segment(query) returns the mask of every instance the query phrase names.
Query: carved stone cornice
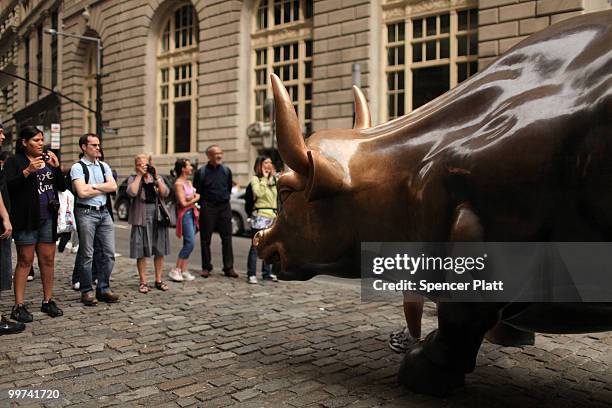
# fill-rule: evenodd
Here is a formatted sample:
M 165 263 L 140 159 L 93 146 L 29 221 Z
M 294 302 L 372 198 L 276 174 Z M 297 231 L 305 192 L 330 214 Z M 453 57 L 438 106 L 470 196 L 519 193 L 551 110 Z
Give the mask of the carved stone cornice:
M 253 47 L 259 47 L 272 44 L 282 43 L 287 41 L 312 37 L 312 26 L 310 21 L 304 22 L 305 21 L 277 28 L 271 28 L 264 30 L 259 30 L 251 35 Z
M 434 12 L 466 7 L 478 7 L 478 0 L 386 0 L 382 7 L 383 9 L 383 19 L 386 21 L 410 17 L 410 16 L 415 15 L 425 14 L 429 12 Z

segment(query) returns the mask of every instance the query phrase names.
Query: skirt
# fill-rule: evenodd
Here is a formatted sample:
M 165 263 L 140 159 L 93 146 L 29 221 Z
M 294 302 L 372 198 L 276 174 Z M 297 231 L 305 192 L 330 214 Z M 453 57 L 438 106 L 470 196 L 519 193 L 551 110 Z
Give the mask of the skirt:
M 159 224 L 156 218 L 156 204 L 150 203 L 146 203 L 146 217 L 144 226 L 132 226 L 130 241 L 130 258 L 140 258 L 154 256 L 164 256 L 170 253 L 169 237 L 168 228 Z

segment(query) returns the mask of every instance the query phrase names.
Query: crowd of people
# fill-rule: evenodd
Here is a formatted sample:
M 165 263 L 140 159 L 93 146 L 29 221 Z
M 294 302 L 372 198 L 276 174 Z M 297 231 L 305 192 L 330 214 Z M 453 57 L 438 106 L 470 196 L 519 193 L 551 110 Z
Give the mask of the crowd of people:
M 43 290 L 41 311 L 52 317 L 62 316 L 63 312 L 53 295 L 56 245 L 62 252 L 74 234 L 78 237 L 72 245 L 77 250 L 71 285 L 80 292 L 80 302 L 86 306 L 96 306 L 98 302 L 115 303 L 121 299 L 111 288 L 111 276 L 115 261 L 115 244 L 114 221 L 110 196 L 117 191 L 116 174 L 104 160 L 98 135 L 90 133 L 79 138 L 80 159 L 69 168 L 62 166 L 59 159 L 44 143 L 44 135 L 37 127 L 25 126 L 20 130 L 15 142 L 15 155 L 0 154 L 0 290 L 6 290 L 13 286 L 15 301 L 9 319 L 0 314 L 0 335 L 19 333 L 25 329 L 25 324 L 34 321 L 25 301 L 25 288 L 33 267 L 35 254 L 38 260 Z M 135 259 L 139 280 L 138 292 L 145 294 L 153 288 L 162 291 L 170 290 L 163 278 L 164 257 L 170 254 L 169 220 L 176 215 L 176 236 L 184 241 L 174 268 L 169 271 L 168 277 L 174 282 L 191 281 L 197 278 L 188 269 L 189 257 L 195 248 L 196 234 L 200 231 L 201 267 L 199 275 L 208 279 L 213 269 L 210 246 L 213 232 L 217 231 L 221 237 L 223 272 L 227 277 L 236 278 L 232 242 L 232 217 L 230 198 L 234 181 L 230 168 L 223 163 L 223 150 L 215 144 L 206 150 L 208 161 L 195 172 L 190 160 L 178 158 L 171 173 L 175 180 L 174 186 L 170 187 L 153 165 L 149 155 L 139 154 L 134 159 L 134 174 L 127 179 L 127 193 L 130 198 L 128 222 L 131 226 L 129 257 Z M 257 157 L 250 185 L 254 205 L 250 216 L 252 234 L 271 225 L 277 213 L 276 169 L 269 157 Z M 251 247 L 248 258 L 247 283 L 257 283 L 256 272 L 257 261 L 255 249 Z M 278 281 L 270 266 L 262 262 L 262 279 Z M 147 278 L 147 260 L 153 256 L 154 274 L 153 286 L 149 286 Z M 176 199 L 176 208 L 170 208 L 165 201 L 173 187 Z M 14 272 L 12 268 L 11 240 L 15 243 L 17 258 Z M 4 129 L 0 126 L 0 146 L 5 139 Z

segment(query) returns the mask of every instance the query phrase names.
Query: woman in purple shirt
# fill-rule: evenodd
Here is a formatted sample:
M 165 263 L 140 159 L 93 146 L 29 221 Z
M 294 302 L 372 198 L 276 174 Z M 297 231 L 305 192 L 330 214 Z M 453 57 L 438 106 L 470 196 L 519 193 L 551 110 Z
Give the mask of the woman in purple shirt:
M 24 305 L 25 288 L 27 277 L 33 262 L 34 254 L 36 252 L 41 273 L 44 294 L 41 311 L 52 317 L 62 316 L 63 312 L 56 304 L 52 298 L 54 270 L 55 243 L 57 239 L 57 214 L 60 207 L 56 192 L 65 190 L 65 182 L 62 176 L 57 156 L 52 152 L 43 152 L 44 139 L 42 132 L 35 127 L 27 126 L 20 131 L 16 144 L 16 154 L 5 163 L 5 176 L 11 202 L 10 220 L 13 226 L 13 236 L 17 250 L 17 262 L 14 278 L 15 305 L 11 314 L 12 319 L 25 323 L 31 322 L 34 318 Z

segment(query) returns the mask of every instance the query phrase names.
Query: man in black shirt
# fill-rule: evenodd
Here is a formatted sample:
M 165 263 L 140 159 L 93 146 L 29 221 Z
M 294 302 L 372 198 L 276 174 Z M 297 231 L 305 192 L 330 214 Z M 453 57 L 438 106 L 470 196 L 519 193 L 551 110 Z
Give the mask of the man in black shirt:
M 207 148 L 208 163 L 198 169 L 194 176 L 193 184 L 200 196 L 200 235 L 202 267 L 201 276 L 207 278 L 213 268 L 211 261 L 210 245 L 213 231 L 217 230 L 221 238 L 222 244 L 223 270 L 226 276 L 234 278 L 238 277 L 233 268 L 233 259 L 230 197 L 232 185 L 232 174 L 230 169 L 222 163 L 223 151 L 219 146 L 213 145 Z
M 11 236 L 12 228 L 9 217 L 8 211 L 10 211 L 10 202 L 4 179 L 4 172 L 0 168 L 0 290 L 11 289 Z M 12 334 L 22 332 L 25 328 L 24 323 L 10 321 L 0 314 L 0 335 Z M 3 125 L 0 123 L 0 150 L 5 138 Z

